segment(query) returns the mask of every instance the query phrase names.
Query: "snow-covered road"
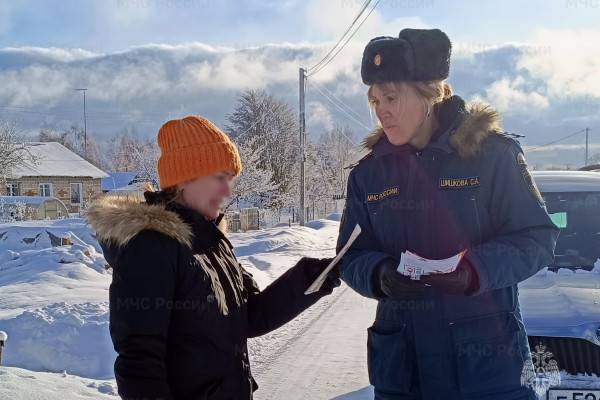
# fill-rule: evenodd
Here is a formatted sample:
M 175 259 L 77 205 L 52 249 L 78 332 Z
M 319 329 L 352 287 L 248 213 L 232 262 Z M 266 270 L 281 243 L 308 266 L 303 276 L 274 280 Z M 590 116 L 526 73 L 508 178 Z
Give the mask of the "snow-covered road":
M 372 399 L 373 395 L 368 382 L 366 356 L 366 331 L 374 317 L 376 302 L 361 297 L 344 284 L 328 299 L 323 307 L 316 307 L 305 312 L 311 317 L 304 327 L 288 339 L 287 343 L 268 359 L 255 373 L 260 389 L 254 394 L 257 400 L 284 399 L 288 400 L 303 399 Z

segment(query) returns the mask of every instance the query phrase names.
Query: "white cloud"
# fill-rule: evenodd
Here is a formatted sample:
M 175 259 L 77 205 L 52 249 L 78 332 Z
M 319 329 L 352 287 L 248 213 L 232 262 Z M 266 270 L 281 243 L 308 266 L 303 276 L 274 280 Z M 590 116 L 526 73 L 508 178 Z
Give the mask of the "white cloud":
M 481 100 L 493 104 L 500 112 L 509 112 L 512 114 L 523 114 L 528 115 L 537 114 L 542 110 L 547 109 L 550 105 L 549 100 L 542 94 L 534 90 L 525 89 L 525 80 L 521 75 L 511 79 L 506 78 L 493 82 L 489 87 L 485 89 L 485 96 L 475 96 L 473 100 Z
M 532 51 L 524 53 L 518 63 L 517 67 L 527 71 L 534 77 L 541 79 L 546 82 L 549 94 L 554 97 L 585 96 L 600 98 L 600 30 L 554 30 L 540 29 L 534 34 Z
M 87 87 L 88 111 L 92 117 L 92 128 L 112 132 L 132 123 L 147 123 L 138 130 L 152 133 L 169 116 L 174 118 L 191 112 L 202 114 L 222 122 L 231 110 L 239 90 L 262 88 L 287 101 L 297 109 L 298 66 L 310 66 L 319 60 L 332 44 L 290 43 L 271 44 L 240 49 L 212 46 L 197 42 L 173 45 L 163 44 L 149 44 L 107 54 L 94 53 L 81 49 L 39 48 L 28 47 L 0 49 L 0 101 L 4 108 L 21 107 L 24 129 L 41 124 L 35 113 L 60 114 L 74 123 L 80 120 L 80 97 L 71 90 L 77 87 Z M 482 99 L 504 112 L 505 128 L 528 134 L 528 144 L 554 140 L 569 132 L 588 126 L 594 129 L 600 121 L 600 103 L 592 81 L 588 90 L 582 90 L 571 76 L 572 72 L 556 68 L 536 69 L 533 60 L 554 55 L 555 47 L 548 51 L 544 44 L 470 45 L 458 43 L 451 67 L 451 80 L 458 94 L 468 99 Z M 310 84 L 315 84 L 325 87 L 357 113 L 366 125 L 371 125 L 366 102 L 366 88 L 360 80 L 360 62 L 366 39 L 353 40 L 321 73 L 309 78 L 307 97 L 307 122 L 311 131 L 330 128 L 339 122 L 350 125 L 360 134 L 367 131 L 327 102 Z M 396 34 L 402 27 L 389 25 L 389 34 Z M 373 36 L 385 23 L 384 19 L 368 36 Z M 566 87 L 563 93 L 554 86 Z M 589 105 L 582 110 L 580 103 Z M 579 60 L 587 60 L 585 53 Z

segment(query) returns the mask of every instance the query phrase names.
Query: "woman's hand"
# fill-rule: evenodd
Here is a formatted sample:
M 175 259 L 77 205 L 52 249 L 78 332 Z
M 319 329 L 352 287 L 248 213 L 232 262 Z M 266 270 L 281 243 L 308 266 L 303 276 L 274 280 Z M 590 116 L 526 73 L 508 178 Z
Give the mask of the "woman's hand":
M 468 295 L 477 290 L 479 286 L 479 281 L 476 273 L 468 261 L 463 257 L 456 269 L 449 273 L 422 275 L 420 281 L 433 287 L 445 293 L 455 295 Z
M 425 286 L 424 284 L 417 280 L 413 280 L 397 271 L 396 267 L 399 263 L 390 261 L 382 264 L 377 269 L 374 277 L 376 289 L 379 289 L 380 293 L 389 298 L 398 300 L 412 298 L 421 294 Z
M 330 263 L 334 258 L 324 258 L 320 259 L 307 257 L 302 257 L 294 268 L 302 269 L 306 278 L 306 286 L 304 290 L 313 282 Z M 321 288 L 318 292 L 322 294 L 330 294 L 337 287 L 341 285 L 339 262 L 328 274 Z

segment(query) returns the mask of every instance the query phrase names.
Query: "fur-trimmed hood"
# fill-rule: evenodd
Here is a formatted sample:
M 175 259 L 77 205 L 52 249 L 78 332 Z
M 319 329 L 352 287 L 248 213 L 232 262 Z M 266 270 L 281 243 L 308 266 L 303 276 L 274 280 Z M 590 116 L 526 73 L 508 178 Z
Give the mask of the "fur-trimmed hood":
M 177 213 L 169 210 L 162 204 L 148 204 L 137 198 L 131 198 L 120 196 L 105 196 L 94 202 L 87 212 L 87 219 L 95 231 L 98 240 L 114 243 L 119 246 L 124 246 L 134 237 L 143 230 L 153 230 L 172 238 L 189 247 L 192 245 L 192 227 L 183 221 Z
M 449 144 L 458 153 L 461 158 L 470 158 L 478 154 L 484 139 L 493 134 L 501 133 L 501 117 L 499 113 L 489 105 L 476 102 L 470 104 L 465 107 L 465 115 L 461 122 L 449 138 Z M 384 134 L 383 128 L 378 127 L 365 138 L 363 142 L 364 148 L 371 150 Z

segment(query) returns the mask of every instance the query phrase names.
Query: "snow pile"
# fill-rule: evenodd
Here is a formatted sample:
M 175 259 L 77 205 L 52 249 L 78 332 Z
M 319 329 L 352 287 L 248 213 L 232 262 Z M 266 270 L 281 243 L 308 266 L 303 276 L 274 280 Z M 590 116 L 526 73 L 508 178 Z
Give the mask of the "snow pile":
M 114 380 L 93 380 L 70 375 L 65 373 L 34 372 L 24 369 L 12 367 L 0 367 L 0 399 L 23 400 L 31 400 L 35 399 L 46 400 L 82 399 L 115 400 L 119 399 L 116 385 Z
M 106 263 L 90 230 L 80 218 L 52 221 L 34 221 L 0 225 L 0 286 L 2 294 L 0 301 L 0 330 L 7 331 L 9 338 L 3 356 L 3 365 L 19 367 L 39 371 L 66 371 L 84 376 L 98 378 L 113 377 L 112 367 L 115 357 L 108 331 L 108 288 L 111 281 L 111 272 L 105 269 Z
M 111 272 L 105 269 L 106 262 L 100 253 L 96 253 L 93 246 L 79 245 L 73 245 L 34 250 L 30 250 L 19 252 L 7 252 L 2 255 L 0 267 L 0 286 L 2 290 L 2 296 L 0 300 L 0 329 L 4 324 L 3 320 L 15 317 L 25 311 L 49 305 L 61 301 L 67 301 L 71 304 L 85 302 L 103 302 L 108 300 L 108 289 L 111 279 Z
M 254 277 L 261 288 L 265 287 L 276 278 L 292 266 L 302 257 L 333 257 L 335 253 L 335 247 L 340 223 L 328 220 L 316 220 L 308 222 L 306 226 L 278 227 L 244 233 L 235 233 L 229 234 L 229 238 L 234 246 L 235 253 L 241 263 Z
M 102 252 L 92 232 L 88 227 L 84 219 L 80 218 L 68 218 L 70 219 L 54 220 L 30 221 L 15 223 L 10 223 L 0 224 L 0 267 L 2 263 L 4 252 L 38 249 L 42 249 L 59 246 L 66 243 L 77 243 L 93 246 L 97 252 Z
M 8 332 L 11 339 L 4 358 L 5 365 L 22 366 L 35 371 L 61 371 L 66 370 L 71 374 L 87 377 L 102 378 L 112 378 L 115 354 L 108 333 L 109 316 L 108 303 L 89 303 L 71 304 L 60 302 L 30 311 L 26 311 L 15 318 L 2 322 L 2 328 Z

